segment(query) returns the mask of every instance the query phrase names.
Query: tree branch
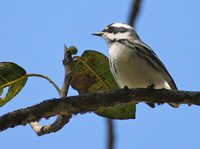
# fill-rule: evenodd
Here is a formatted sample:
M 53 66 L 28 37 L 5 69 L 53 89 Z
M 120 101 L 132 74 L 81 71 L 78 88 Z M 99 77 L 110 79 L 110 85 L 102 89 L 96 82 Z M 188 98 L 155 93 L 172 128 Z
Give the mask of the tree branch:
M 141 0 L 133 0 L 130 11 L 129 19 L 128 24 L 132 26 L 134 26 L 136 21 L 136 19 L 139 13 L 141 6 Z M 114 128 L 114 121 L 113 121 L 109 119 L 107 121 L 107 127 L 108 131 L 107 129 L 108 133 L 106 134 L 108 134 L 107 139 L 107 149 L 114 149 L 115 141 L 115 137 L 114 133 L 115 135 Z
M 130 13 L 128 24 L 132 26 L 134 26 L 136 21 L 134 20 L 136 20 L 141 8 L 141 1 L 143 0 L 133 0 Z
M 115 126 L 113 121 L 111 119 L 107 119 L 107 134 L 108 132 L 107 141 L 107 149 L 113 149 L 115 148 L 114 144 L 115 146 L 115 127 L 113 126 Z
M 71 115 L 57 115 L 55 122 L 49 125 L 41 126 L 38 121 L 31 122 L 30 124 L 31 126 L 38 136 L 45 135 L 43 134 L 48 134 L 52 132 L 56 132 L 64 127 L 65 124 L 69 122 L 69 120 L 71 117 Z M 72 60 L 71 53 L 71 49 L 66 47 L 64 44 L 64 58 L 63 62 L 65 73 L 65 77 L 63 83 L 62 89 L 59 91 L 60 97 L 66 97 L 68 93 L 68 89 L 70 84 L 71 78 L 71 64 Z M 72 50 L 74 50 L 73 48 Z
M 157 89 L 159 90 L 153 89 L 120 89 L 116 90 L 94 93 L 84 94 L 77 96 L 65 97 L 57 99 L 53 99 L 44 101 L 39 104 L 12 112 L 6 114 L 0 117 L 0 132 L 8 128 L 14 127 L 20 125 L 24 125 L 34 121 L 38 121 L 42 118 L 48 118 L 52 116 L 59 115 L 71 115 L 82 114 L 88 112 L 93 112 L 97 110 L 100 106 L 106 107 L 111 106 L 122 103 L 139 102 L 167 103 L 192 104 L 196 105 L 200 105 L 200 92 L 179 91 L 175 91 L 163 89 Z

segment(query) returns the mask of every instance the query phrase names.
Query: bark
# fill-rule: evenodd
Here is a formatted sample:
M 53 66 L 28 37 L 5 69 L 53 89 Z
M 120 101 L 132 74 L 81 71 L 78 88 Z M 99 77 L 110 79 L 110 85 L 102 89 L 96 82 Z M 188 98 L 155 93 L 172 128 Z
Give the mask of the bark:
M 163 89 L 118 89 L 119 90 L 114 90 L 102 92 L 94 93 L 79 95 L 80 96 L 62 97 L 62 98 L 46 100 L 40 103 L 33 106 L 22 109 L 17 110 L 13 112 L 8 113 L 0 117 L 0 131 L 6 130 L 8 128 L 14 127 L 20 125 L 24 125 L 31 122 L 38 121 L 42 118 L 46 118 L 57 115 L 70 115 L 83 114 L 87 112 L 95 112 L 100 106 L 106 107 L 111 106 L 122 103 L 135 102 L 145 102 L 160 103 L 174 103 L 194 105 L 200 105 L 200 92 L 180 91 L 175 91 Z

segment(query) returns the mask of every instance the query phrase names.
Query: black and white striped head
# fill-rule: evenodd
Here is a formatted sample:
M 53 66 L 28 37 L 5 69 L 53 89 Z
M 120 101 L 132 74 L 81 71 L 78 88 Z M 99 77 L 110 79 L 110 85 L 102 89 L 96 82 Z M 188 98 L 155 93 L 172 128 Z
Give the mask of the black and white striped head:
M 100 32 L 93 33 L 93 35 L 100 36 L 104 38 L 108 44 L 111 44 L 115 42 L 115 41 L 122 40 L 139 40 L 139 37 L 135 31 L 130 25 L 123 23 L 115 23 L 108 25 L 105 29 Z

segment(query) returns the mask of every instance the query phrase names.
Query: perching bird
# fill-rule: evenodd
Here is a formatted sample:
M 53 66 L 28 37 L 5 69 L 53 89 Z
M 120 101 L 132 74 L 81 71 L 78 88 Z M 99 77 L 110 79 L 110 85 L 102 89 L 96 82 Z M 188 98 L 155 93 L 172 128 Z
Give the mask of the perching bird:
M 156 89 L 161 89 L 163 88 L 168 89 L 177 90 L 175 83 L 164 65 L 151 48 L 142 41 L 134 29 L 130 26 L 126 24 L 122 23 L 114 23 L 107 26 L 103 31 L 92 34 L 94 35 L 103 37 L 109 46 L 109 62 L 111 71 L 117 83 L 120 88 L 124 88 L 126 86 L 129 88 L 146 88 L 148 87 Z M 173 103 L 169 104 L 174 107 L 178 107 L 180 105 Z M 156 106 L 152 103 L 148 103 L 152 108 Z

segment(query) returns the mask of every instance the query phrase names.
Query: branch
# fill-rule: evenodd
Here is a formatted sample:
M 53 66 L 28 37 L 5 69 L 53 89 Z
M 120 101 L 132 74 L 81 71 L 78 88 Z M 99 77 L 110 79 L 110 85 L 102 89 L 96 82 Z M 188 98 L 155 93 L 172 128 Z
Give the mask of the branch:
M 132 26 L 134 26 L 134 25 L 136 21 L 135 21 L 139 13 L 141 6 L 141 0 L 133 0 L 132 5 L 130 11 L 129 21 L 128 24 Z M 107 135 L 108 133 L 107 140 L 107 149 L 114 149 L 115 136 L 114 133 L 115 135 L 114 130 L 114 121 L 108 119 L 107 122 L 107 130 L 108 128 L 107 132 L 108 131 Z
M 14 127 L 20 125 L 24 125 L 34 121 L 38 121 L 42 118 L 48 118 L 52 116 L 59 115 L 71 115 L 82 114 L 88 112 L 92 112 L 96 111 L 99 107 L 103 106 L 104 107 L 113 106 L 117 104 L 123 103 L 138 102 L 142 102 L 165 103 L 173 103 L 195 105 L 200 105 L 200 92 L 179 91 L 175 91 L 163 89 L 157 89 L 159 90 L 153 89 L 120 89 L 116 90 L 94 93 L 84 94 L 77 96 L 65 97 L 57 99 L 53 99 L 44 101 L 39 104 L 12 112 L 6 114 L 0 117 L 0 132 L 8 128 Z
M 38 136 L 45 135 L 43 134 L 48 134 L 52 132 L 56 132 L 64 127 L 65 124 L 69 122 L 69 120 L 71 117 L 71 115 L 57 115 L 55 122 L 50 125 L 41 126 L 38 121 L 31 122 L 30 124 L 31 126 Z M 60 97 L 66 97 L 68 93 L 68 89 L 70 84 L 71 78 L 71 66 L 72 58 L 71 56 L 73 52 L 74 54 L 74 47 L 70 48 L 67 48 L 65 45 L 64 48 L 64 58 L 63 63 L 65 72 L 65 76 L 62 88 L 61 90 L 56 90 L 59 91 Z
M 115 141 L 115 130 L 114 132 L 115 128 L 114 126 L 115 126 L 112 120 L 108 119 L 107 120 L 107 130 L 108 134 L 107 139 L 107 149 L 114 149 Z
M 136 20 L 138 15 L 141 8 L 141 1 L 143 0 L 133 0 L 133 2 L 131 8 L 130 15 L 128 23 L 129 25 L 134 26 L 136 21 L 134 20 Z

